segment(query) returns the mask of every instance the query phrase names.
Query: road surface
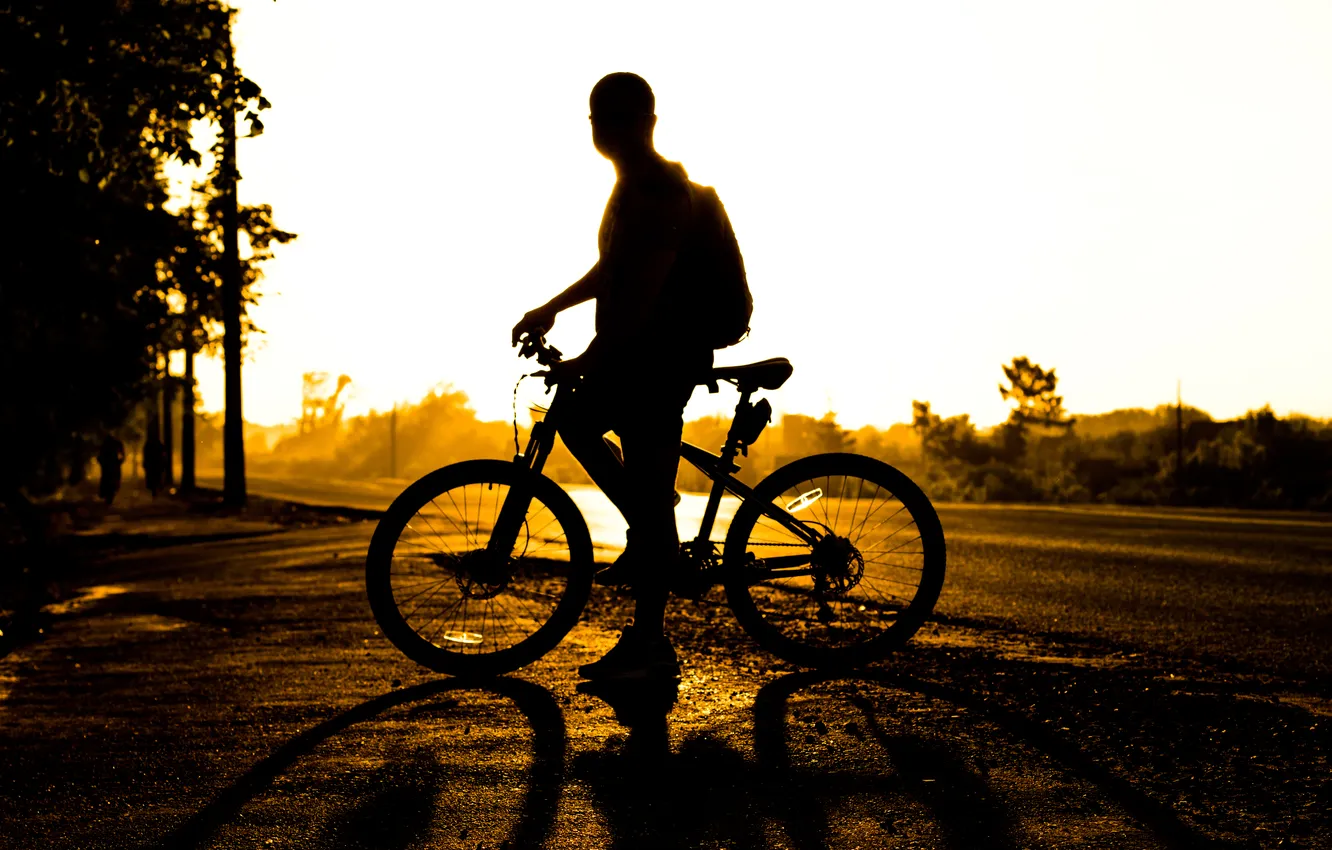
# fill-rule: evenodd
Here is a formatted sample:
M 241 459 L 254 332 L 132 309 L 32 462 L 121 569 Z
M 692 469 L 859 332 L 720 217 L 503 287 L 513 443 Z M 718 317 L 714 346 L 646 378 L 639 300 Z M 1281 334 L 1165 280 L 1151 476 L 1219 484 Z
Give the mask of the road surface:
M 161 508 L 151 515 L 110 518 L 86 541 L 97 555 L 71 583 L 80 592 L 53 608 L 47 636 L 0 659 L 0 847 L 953 847 L 1311 847 L 1332 845 L 1328 780 L 1332 705 L 1328 685 L 1332 526 L 1317 517 L 944 507 L 950 570 L 938 617 L 900 654 L 868 671 L 833 677 L 798 672 L 762 652 L 740 632 L 720 600 L 674 605 L 669 622 L 686 668 L 678 693 L 605 698 L 578 691 L 572 668 L 607 649 L 629 609 L 622 598 L 598 592 L 584 619 L 553 653 L 515 676 L 482 684 L 440 678 L 411 664 L 379 636 L 364 600 L 360 568 L 373 523 L 314 520 L 306 527 Z

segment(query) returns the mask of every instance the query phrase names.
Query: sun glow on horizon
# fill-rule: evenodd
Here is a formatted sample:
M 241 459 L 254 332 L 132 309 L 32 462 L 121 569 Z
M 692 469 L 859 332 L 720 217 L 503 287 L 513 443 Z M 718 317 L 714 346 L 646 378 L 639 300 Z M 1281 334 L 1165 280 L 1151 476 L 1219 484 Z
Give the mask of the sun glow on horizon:
M 642 73 L 658 95 L 658 150 L 720 193 L 740 238 L 756 302 L 752 338 L 717 355 L 719 364 L 789 356 L 796 374 L 771 400 L 779 411 L 821 414 L 831 407 L 846 427 L 908 421 L 913 398 L 986 425 L 1005 418 L 999 365 L 1021 354 L 1058 371 L 1067 409 L 1087 413 L 1170 402 L 1181 378 L 1186 402 L 1224 418 L 1264 405 L 1332 417 L 1332 342 L 1324 327 L 1332 303 L 1332 113 L 1319 108 L 1332 84 L 1332 7 L 1315 3 L 1235 4 L 830 4 L 798 17 L 769 6 L 683 4 L 666 18 L 619 4 L 443 5 L 246 0 L 237 23 L 238 60 L 273 102 L 262 137 L 240 141 L 241 201 L 273 203 L 278 224 L 301 235 L 270 264 L 254 320 L 269 333 L 254 340 L 244 376 L 247 420 L 285 422 L 298 416 L 303 371 L 351 374 L 348 414 L 419 399 L 441 383 L 465 390 L 483 419 L 508 419 L 514 381 L 531 367 L 508 348 L 509 327 L 526 311 L 574 280 L 595 261 L 595 231 L 614 173 L 590 146 L 586 97 L 593 83 L 610 70 Z M 561 315 L 551 341 L 575 354 L 592 335 L 590 307 Z M 221 365 L 208 359 L 198 365 L 205 408 L 221 407 Z M 734 398 L 697 391 L 686 416 L 729 411 Z M 542 398 L 530 381 L 519 404 Z

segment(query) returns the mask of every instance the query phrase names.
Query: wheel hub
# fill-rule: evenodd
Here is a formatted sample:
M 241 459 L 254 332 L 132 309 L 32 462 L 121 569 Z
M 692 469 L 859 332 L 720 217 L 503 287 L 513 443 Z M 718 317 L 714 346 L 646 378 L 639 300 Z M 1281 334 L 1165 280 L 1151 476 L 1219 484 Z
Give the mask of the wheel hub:
M 858 585 L 864 573 L 864 559 L 858 549 L 845 537 L 829 534 L 819 540 L 814 546 L 811 553 L 811 564 L 815 570 L 815 580 L 816 588 L 834 595 L 844 595 Z
M 470 599 L 489 599 L 495 597 L 507 587 L 510 576 L 511 559 L 497 555 L 485 549 L 479 549 L 466 553 L 457 559 L 454 576 L 456 585 L 463 596 Z

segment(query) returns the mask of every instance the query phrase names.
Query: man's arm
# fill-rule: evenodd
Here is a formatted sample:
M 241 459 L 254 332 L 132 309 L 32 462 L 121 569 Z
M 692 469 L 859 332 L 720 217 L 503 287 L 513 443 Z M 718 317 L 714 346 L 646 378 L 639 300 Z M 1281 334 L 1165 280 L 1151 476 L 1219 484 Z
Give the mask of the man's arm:
M 596 297 L 599 293 L 601 285 L 600 262 L 598 262 L 581 278 L 552 299 L 540 309 L 554 314 L 592 299 Z
M 544 335 L 554 324 L 556 315 L 564 310 L 597 297 L 601 287 L 600 263 L 598 262 L 581 278 L 542 306 L 528 312 L 513 329 L 511 343 L 516 346 L 521 336 L 528 334 Z

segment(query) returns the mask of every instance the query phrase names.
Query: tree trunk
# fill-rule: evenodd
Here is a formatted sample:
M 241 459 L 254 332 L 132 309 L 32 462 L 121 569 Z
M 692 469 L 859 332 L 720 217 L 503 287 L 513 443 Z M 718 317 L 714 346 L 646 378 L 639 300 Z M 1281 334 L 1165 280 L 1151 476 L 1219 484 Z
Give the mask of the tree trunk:
M 181 415 L 181 466 L 180 489 L 184 492 L 192 492 L 195 487 L 195 391 L 194 369 L 195 347 L 192 326 L 186 329 L 184 353 L 185 357 Z M 194 317 L 192 312 L 188 320 L 193 321 Z
M 223 286 L 222 299 L 224 334 L 223 347 L 225 376 L 224 465 L 224 504 L 235 507 L 243 507 L 247 500 L 242 403 L 241 362 L 242 357 L 241 296 L 241 273 L 238 246 L 237 182 L 235 109 L 239 104 L 233 103 L 222 110 L 223 156 L 219 171 L 223 196 Z M 229 97 L 235 97 L 235 62 L 229 22 L 227 29 L 228 54 L 226 74 Z
M 146 419 L 144 443 L 152 441 L 153 434 L 157 436 L 159 443 L 161 438 L 160 419 L 161 406 L 160 391 L 160 384 L 157 384 L 148 401 L 148 410 Z

